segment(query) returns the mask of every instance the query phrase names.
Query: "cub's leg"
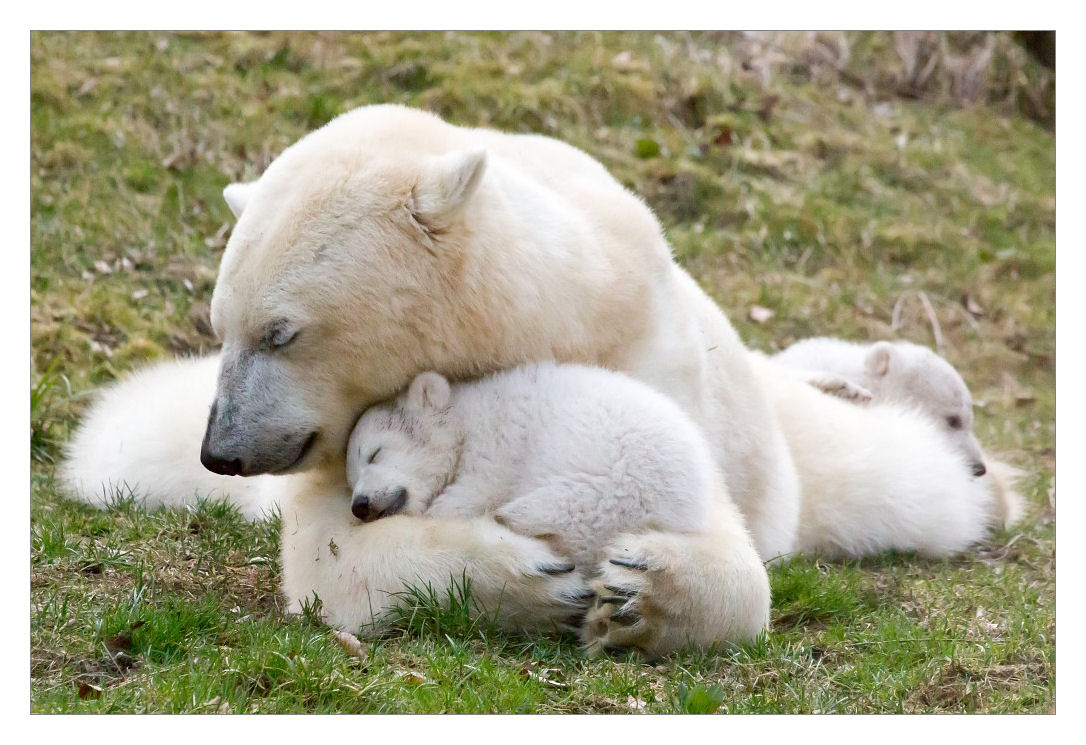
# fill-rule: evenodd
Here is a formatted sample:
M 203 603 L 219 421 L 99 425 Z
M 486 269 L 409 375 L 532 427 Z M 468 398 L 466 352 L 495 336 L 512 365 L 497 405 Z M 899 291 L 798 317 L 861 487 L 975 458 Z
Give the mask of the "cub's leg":
M 519 534 L 542 540 L 558 553 L 569 558 L 583 569 L 588 570 L 602 560 L 607 542 L 618 532 L 617 525 L 636 526 L 640 516 L 617 505 L 604 505 L 605 495 L 597 486 L 567 480 L 532 489 L 510 500 L 495 510 L 493 520 Z M 602 506 L 608 513 L 606 519 L 595 513 Z

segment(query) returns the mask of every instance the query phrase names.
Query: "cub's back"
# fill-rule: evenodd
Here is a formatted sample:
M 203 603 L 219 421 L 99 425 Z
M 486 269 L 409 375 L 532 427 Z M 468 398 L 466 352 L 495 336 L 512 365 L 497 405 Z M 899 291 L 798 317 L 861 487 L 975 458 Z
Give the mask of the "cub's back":
M 835 373 L 846 377 L 855 382 L 859 383 L 864 371 L 864 359 L 868 349 L 868 345 L 827 337 L 816 337 L 802 340 L 793 344 L 772 357 L 775 362 L 794 369 Z
M 710 489 L 711 476 L 716 479 L 716 466 L 700 428 L 675 402 L 651 387 L 624 374 L 589 366 L 539 363 L 501 372 L 491 378 L 493 405 L 510 407 L 513 415 L 528 418 L 528 478 L 544 478 L 553 473 L 613 473 L 618 463 L 627 477 L 645 488 L 662 493 L 680 482 L 690 489 Z
M 596 564 L 609 541 L 620 533 L 663 532 L 697 532 L 706 528 L 712 506 L 723 491 L 723 482 L 699 428 L 675 403 L 646 385 L 621 374 L 596 368 L 572 365 L 537 364 L 517 368 L 481 381 L 492 415 L 500 406 L 515 419 L 507 422 L 511 435 L 505 442 L 516 442 L 523 452 L 491 452 L 493 458 L 519 459 L 518 474 L 494 515 L 507 526 L 528 534 L 549 536 L 561 552 L 579 563 Z

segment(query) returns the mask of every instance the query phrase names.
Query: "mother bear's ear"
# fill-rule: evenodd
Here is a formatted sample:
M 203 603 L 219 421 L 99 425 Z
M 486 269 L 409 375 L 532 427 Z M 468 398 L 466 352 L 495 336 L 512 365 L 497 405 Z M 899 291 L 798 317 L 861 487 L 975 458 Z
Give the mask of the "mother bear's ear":
M 412 193 L 412 199 L 409 207 L 413 218 L 428 232 L 439 230 L 460 211 L 477 188 L 486 167 L 486 151 L 481 148 L 459 151 L 431 158 L 424 164 L 422 174 Z
M 256 181 L 244 183 L 233 183 L 224 188 L 223 192 L 223 196 L 228 206 L 236 218 L 240 218 L 256 186 Z

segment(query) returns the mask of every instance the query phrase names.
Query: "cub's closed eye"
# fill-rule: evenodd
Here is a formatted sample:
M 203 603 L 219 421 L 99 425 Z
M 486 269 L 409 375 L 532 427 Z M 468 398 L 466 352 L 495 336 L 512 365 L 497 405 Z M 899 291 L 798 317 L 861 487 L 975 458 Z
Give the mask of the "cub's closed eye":
M 952 429 L 962 429 L 962 421 L 960 417 L 956 416 L 950 416 L 946 418 L 947 425 Z
M 374 463 L 378 455 L 381 451 L 381 447 L 379 447 L 371 453 L 367 460 L 367 463 L 370 464 Z

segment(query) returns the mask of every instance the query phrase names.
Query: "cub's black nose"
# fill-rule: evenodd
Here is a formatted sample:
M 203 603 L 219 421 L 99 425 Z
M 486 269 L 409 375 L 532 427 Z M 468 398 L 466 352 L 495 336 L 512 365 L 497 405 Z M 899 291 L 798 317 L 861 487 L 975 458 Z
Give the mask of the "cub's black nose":
M 980 462 L 976 462 L 972 464 L 972 474 L 976 477 L 980 477 L 986 474 L 986 467 L 984 463 Z
M 368 521 L 372 519 L 370 512 L 370 502 L 368 497 L 364 495 L 355 495 L 352 501 L 351 510 L 353 515 L 360 520 L 364 521 Z

